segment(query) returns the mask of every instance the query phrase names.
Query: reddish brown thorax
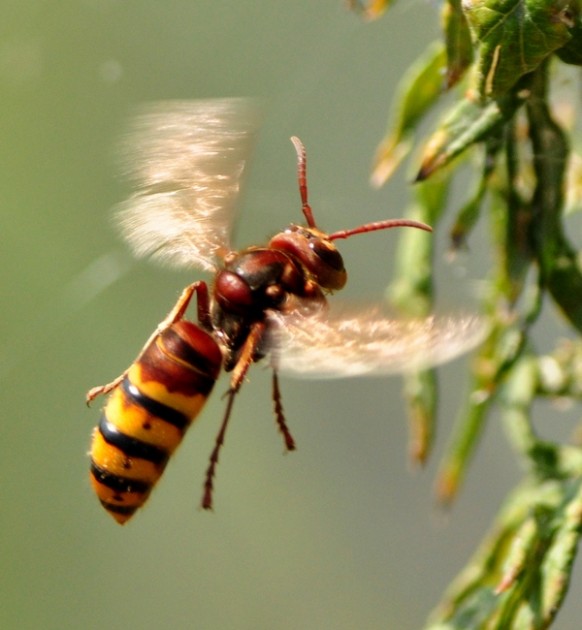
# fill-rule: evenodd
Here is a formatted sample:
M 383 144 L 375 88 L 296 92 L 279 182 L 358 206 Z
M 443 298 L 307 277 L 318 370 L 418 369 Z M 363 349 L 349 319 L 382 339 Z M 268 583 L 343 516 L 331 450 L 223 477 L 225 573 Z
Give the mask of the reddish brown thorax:
M 326 239 L 326 235 L 317 229 L 292 225 L 286 230 L 273 237 L 266 247 L 252 247 L 226 257 L 223 268 L 217 273 L 213 288 L 213 328 L 236 358 L 236 350 L 244 343 L 251 325 L 255 322 L 265 320 L 268 310 L 289 310 L 297 299 L 310 303 L 315 307 L 325 302 L 322 289 L 339 289 L 345 285 L 346 274 L 340 254 L 332 243 Z M 236 360 L 227 361 L 226 369 L 235 364 Z

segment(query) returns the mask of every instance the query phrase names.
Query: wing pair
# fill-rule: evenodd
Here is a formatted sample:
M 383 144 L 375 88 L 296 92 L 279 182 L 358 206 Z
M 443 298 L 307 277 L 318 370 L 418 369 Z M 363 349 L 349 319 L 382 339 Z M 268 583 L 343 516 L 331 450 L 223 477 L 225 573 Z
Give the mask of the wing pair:
M 148 256 L 179 267 L 193 267 L 213 272 L 231 249 L 230 238 L 236 215 L 244 172 L 259 126 L 260 117 L 255 103 L 247 99 L 219 99 L 215 100 L 164 102 L 152 105 L 139 112 L 122 148 L 122 157 L 125 173 L 134 183 L 137 191 L 118 208 L 118 217 L 123 235 L 138 257 Z M 333 315 L 327 310 L 307 316 L 298 310 L 289 314 L 273 313 L 269 315 L 274 325 L 271 339 L 281 369 L 298 376 L 323 378 L 405 372 L 445 362 L 475 346 L 483 336 L 483 325 L 477 317 L 434 318 L 406 321 L 387 318 L 378 307 Z

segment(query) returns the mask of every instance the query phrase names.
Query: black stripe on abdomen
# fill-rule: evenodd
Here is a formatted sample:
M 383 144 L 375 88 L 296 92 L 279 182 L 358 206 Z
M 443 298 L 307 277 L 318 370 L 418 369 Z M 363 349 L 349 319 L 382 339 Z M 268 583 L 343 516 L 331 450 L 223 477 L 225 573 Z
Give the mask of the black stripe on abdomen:
M 128 478 L 109 472 L 99 466 L 92 460 L 91 463 L 91 473 L 98 482 L 115 492 L 126 493 L 136 493 L 143 494 L 149 492 L 153 483 Z
M 115 425 L 108 421 L 104 413 L 101 418 L 98 429 L 105 441 L 110 445 L 118 449 L 126 456 L 132 458 L 137 458 L 148 461 L 159 466 L 164 466 L 167 462 L 169 455 L 162 449 L 154 445 L 146 443 L 141 440 L 131 437 L 121 432 Z
M 123 391 L 131 403 L 141 407 L 150 414 L 170 424 L 183 431 L 189 426 L 190 420 L 187 416 L 171 407 L 155 400 L 141 392 L 137 386 L 131 383 L 126 376 L 121 383 Z

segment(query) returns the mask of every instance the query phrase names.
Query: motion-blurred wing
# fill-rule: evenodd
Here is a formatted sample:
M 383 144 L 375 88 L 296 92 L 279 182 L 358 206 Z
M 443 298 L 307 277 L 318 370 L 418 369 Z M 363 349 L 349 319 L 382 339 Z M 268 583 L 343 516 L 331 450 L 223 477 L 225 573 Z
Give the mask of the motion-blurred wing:
M 299 378 L 334 378 L 401 373 L 423 369 L 446 362 L 471 349 L 482 340 L 486 332 L 483 321 L 475 316 L 436 317 L 414 320 L 390 319 L 382 315 L 380 309 L 373 309 L 348 316 L 334 315 L 323 311 L 313 316 L 273 314 L 272 348 L 281 370 Z
M 177 266 L 197 266 L 209 271 L 215 270 L 215 259 L 230 249 L 229 240 L 243 173 L 259 124 L 259 117 L 254 102 L 246 99 L 219 99 L 195 101 L 171 101 L 152 104 L 140 110 L 122 147 L 122 158 L 126 173 L 136 186 L 136 193 L 119 207 L 117 215 L 122 233 L 138 257 L 150 256 Z

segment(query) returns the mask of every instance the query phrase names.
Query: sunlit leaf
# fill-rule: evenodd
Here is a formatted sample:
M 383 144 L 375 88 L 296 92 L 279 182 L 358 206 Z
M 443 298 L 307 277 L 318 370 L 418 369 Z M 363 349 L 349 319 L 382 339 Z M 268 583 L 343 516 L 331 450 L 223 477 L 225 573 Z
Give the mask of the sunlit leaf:
M 564 46 L 571 38 L 571 29 L 573 25 L 568 0 L 464 0 L 463 6 L 468 22 L 476 40 L 480 42 L 478 65 L 479 73 L 479 90 L 481 94 L 490 97 L 504 95 L 524 75 L 536 69 L 550 54 Z
M 478 142 L 497 132 L 501 126 L 510 120 L 527 96 L 527 92 L 516 89 L 502 98 L 484 103 L 473 94 L 466 94 L 464 98 L 455 105 L 438 128 L 429 139 L 422 156 L 421 167 L 417 176 L 417 180 L 422 181 L 438 169 L 444 166 L 469 147 Z
M 409 69 L 403 78 L 398 88 L 394 101 L 393 115 L 386 134 L 378 147 L 374 161 L 371 179 L 372 185 L 379 187 L 387 181 L 402 161 L 409 153 L 412 146 L 412 135 L 420 120 L 439 98 L 444 89 L 443 74 L 446 62 L 445 49 L 439 44 L 433 44 L 426 51 Z
M 447 0 L 443 5 L 441 16 L 443 27 L 447 57 L 446 82 L 447 87 L 451 87 L 457 83 L 463 75 L 471 63 L 473 58 L 473 49 L 470 31 L 468 27 L 467 21 L 461 7 L 461 0 Z
M 507 628 L 547 628 L 554 619 L 569 585 L 571 566 L 576 553 L 580 535 L 582 496 L 580 478 L 568 480 L 548 480 L 542 483 L 531 480 L 522 485 L 509 497 L 504 510 L 477 553 L 453 583 L 424 630 L 466 630 L 470 628 L 496 629 Z

